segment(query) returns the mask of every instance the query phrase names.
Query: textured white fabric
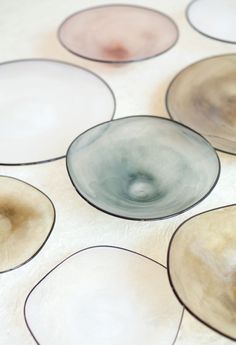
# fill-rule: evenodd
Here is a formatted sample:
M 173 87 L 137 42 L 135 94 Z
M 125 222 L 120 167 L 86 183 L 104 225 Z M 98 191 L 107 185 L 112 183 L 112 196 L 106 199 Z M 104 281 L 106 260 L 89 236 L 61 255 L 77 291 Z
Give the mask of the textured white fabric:
M 46 193 L 54 202 L 57 213 L 56 225 L 51 236 L 42 251 L 29 263 L 14 271 L 0 275 L 0 345 L 31 345 L 35 344 L 25 325 L 23 315 L 23 306 L 25 298 L 30 289 L 53 267 L 70 254 L 84 247 L 101 244 L 109 244 L 128 248 L 146 255 L 165 264 L 169 239 L 176 228 L 184 219 L 205 210 L 235 202 L 236 188 L 236 157 L 220 153 L 222 168 L 220 180 L 210 196 L 196 207 L 180 216 L 168 220 L 152 222 L 136 222 L 119 219 L 100 212 L 85 202 L 72 187 L 67 174 L 64 160 L 39 165 L 16 167 L 0 167 L 0 173 L 19 178 L 32 184 Z M 208 56 L 231 52 L 236 52 L 236 46 L 232 44 L 225 44 L 202 36 L 190 27 L 185 17 L 185 9 L 189 2 L 188 0 L 145 0 L 129 1 L 129 3 L 142 5 L 158 9 L 170 15 L 178 24 L 180 31 L 180 37 L 177 45 L 168 52 L 156 58 L 142 62 L 118 66 L 102 64 L 84 60 L 69 53 L 58 42 L 56 32 L 59 25 L 65 17 L 76 11 L 89 6 L 111 2 L 94 0 L 38 0 L 0 0 L 0 34 L 1 38 L 0 61 L 36 57 L 53 58 L 68 61 L 89 68 L 103 77 L 114 90 L 117 100 L 116 117 L 138 114 L 152 114 L 167 116 L 165 105 L 165 93 L 169 83 L 176 73 L 187 65 Z M 185 312 L 184 320 L 176 345 L 203 345 L 208 344 L 227 345 L 232 343 L 208 329 Z

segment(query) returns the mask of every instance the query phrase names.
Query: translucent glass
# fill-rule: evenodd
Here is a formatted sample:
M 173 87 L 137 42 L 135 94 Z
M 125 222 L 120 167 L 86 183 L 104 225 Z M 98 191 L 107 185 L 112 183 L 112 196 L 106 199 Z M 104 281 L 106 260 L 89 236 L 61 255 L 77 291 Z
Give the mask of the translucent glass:
M 208 142 L 201 136 L 187 127 L 168 119 L 151 116 L 133 116 L 119 119 L 99 125 L 87 131 L 76 138 L 71 145 L 67 153 L 67 169 L 73 184 L 82 197 L 99 209 L 113 215 L 134 220 L 145 220 L 166 218 L 180 213 L 190 208 L 208 195 L 217 182 L 219 175 L 219 160 L 214 150 Z
M 3 176 L 0 176 L 0 188 L 1 192 L 0 203 L 0 273 L 8 271 L 19 267 L 34 257 L 44 245 L 50 234 L 54 225 L 55 219 L 55 212 L 53 204 L 47 196 L 37 189 L 26 183 L 17 179 Z
M 86 249 L 72 255 L 57 266 L 34 287 L 28 296 L 25 305 L 25 317 L 28 328 L 38 344 L 45 345 L 116 345 L 127 344 L 132 345 L 143 344 L 154 345 L 158 344 L 165 345 L 172 345 L 176 337 L 181 320 L 182 308 L 176 299 L 168 283 L 167 272 L 165 268 L 156 262 L 139 254 L 120 248 L 105 246 L 99 246 Z
M 211 143 L 216 148 L 227 153 L 236 154 L 236 90 L 235 86 L 236 82 L 236 54 L 224 55 L 209 58 L 198 62 L 186 68 L 177 75 L 170 85 L 167 95 L 167 108 L 172 118 L 185 124 L 196 130 L 206 137 Z
M 236 320 L 236 262 L 235 258 L 236 236 L 235 228 L 236 226 L 236 205 L 211 210 L 193 217 L 185 222 L 178 228 L 171 241 L 168 256 L 168 268 L 170 281 L 178 298 L 192 314 L 205 324 L 220 333 L 236 341 L 236 330 L 235 326 Z
M 189 6 L 187 10 L 187 17 L 191 25 L 198 31 L 204 35 L 214 39 L 226 42 L 232 43 L 236 43 L 236 0 L 194 0 Z
M 89 59 L 104 62 L 128 62 L 146 59 L 160 54 L 166 51 L 176 43 L 178 36 L 178 30 L 176 24 L 166 15 L 155 10 L 138 6 L 115 4 L 117 5 L 109 5 L 94 7 L 78 12 L 72 15 L 65 20 L 60 27 L 58 33 L 59 39 L 63 46 L 76 55 Z
M 109 87 L 100 77 L 89 71 L 74 65 L 50 60 L 21 60 L 0 64 L 0 108 L 1 118 L 0 135 L 1 139 L 0 152 L 0 163 L 7 164 L 13 164 L 32 163 L 51 160 L 64 156 L 69 144 L 74 137 L 88 128 L 102 121 L 110 120 L 113 116 L 115 105 L 114 95 Z

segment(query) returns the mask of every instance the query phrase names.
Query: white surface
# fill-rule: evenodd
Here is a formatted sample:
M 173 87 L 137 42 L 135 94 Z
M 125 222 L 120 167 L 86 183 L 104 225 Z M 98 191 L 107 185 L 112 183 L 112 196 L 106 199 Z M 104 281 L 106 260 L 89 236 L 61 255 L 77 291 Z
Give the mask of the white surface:
M 139 252 L 165 263 L 167 246 L 172 233 L 182 221 L 192 215 L 211 208 L 235 202 L 236 188 L 236 157 L 221 153 L 220 156 L 222 164 L 222 171 L 220 179 L 216 187 L 207 199 L 191 210 L 180 216 L 168 220 L 144 223 L 124 220 L 109 216 L 91 207 L 74 191 L 66 172 L 64 160 L 33 166 L 11 167 L 0 167 L 1 174 L 8 174 L 25 180 L 46 192 L 55 204 L 57 212 L 57 221 L 51 236 L 43 249 L 35 259 L 19 269 L 0 276 L 0 345 L 36 345 L 24 324 L 23 311 L 24 299 L 29 291 L 38 280 L 65 257 L 80 249 L 91 245 L 106 244 L 122 246 Z M 85 0 L 76 1 L 72 0 L 43 0 L 39 1 L 25 0 L 18 1 L 0 0 L 0 24 L 1 40 L 0 61 L 24 58 L 37 57 L 54 58 L 72 62 L 91 69 L 102 76 L 112 86 L 117 98 L 117 117 L 133 114 L 154 114 L 167 116 L 165 105 L 165 93 L 169 83 L 176 73 L 187 65 L 208 56 L 236 51 L 236 46 L 209 39 L 199 34 L 190 27 L 185 18 L 185 9 L 189 1 L 185 0 L 146 0 L 129 2 L 156 8 L 172 16 L 180 28 L 180 39 L 176 46 L 168 52 L 152 60 L 120 66 L 110 66 L 80 59 L 72 55 L 60 46 L 56 37 L 56 28 L 66 16 L 85 7 L 110 2 Z M 177 345 L 228 345 L 233 343 L 209 330 L 189 315 L 185 314 Z
M 25 307 L 27 322 L 39 344 L 52 345 L 82 344 L 87 345 L 114 345 L 127 344 L 131 345 L 144 344 L 154 345 L 158 344 L 169 345 L 173 343 L 177 333 L 182 313 L 182 307 L 176 299 L 170 287 L 166 273 L 166 269 L 154 262 L 137 254 L 122 250 L 118 248 L 104 247 L 96 247 L 80 252 L 69 258 L 51 272 L 30 294 Z
M 40 162 L 64 156 L 69 145 L 79 133 L 98 123 L 112 119 L 115 108 L 115 102 L 111 90 L 101 79 L 88 71 L 69 64 L 65 64 L 57 62 L 44 60 L 26 60 L 0 65 L 0 110 L 1 118 L 0 135 L 1 139 L 0 152 L 0 163 L 17 163 Z
M 213 38 L 236 43 L 236 0 L 196 0 L 190 7 L 188 13 L 189 19 L 193 26 L 202 33 L 209 36 Z

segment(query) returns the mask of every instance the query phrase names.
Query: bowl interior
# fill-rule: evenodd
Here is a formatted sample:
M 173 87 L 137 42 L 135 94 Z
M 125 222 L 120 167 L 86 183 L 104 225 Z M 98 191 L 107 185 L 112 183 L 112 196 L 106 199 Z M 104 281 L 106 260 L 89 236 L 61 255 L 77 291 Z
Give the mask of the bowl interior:
M 236 205 L 224 208 L 218 209 L 198 215 L 182 225 L 173 237 L 169 251 L 169 273 L 171 281 L 177 295 L 182 302 L 192 313 L 209 326 L 223 334 L 236 340 L 236 330 L 235 326 L 236 320 L 236 262 L 235 258 L 236 238 L 235 228 L 236 224 Z
M 70 147 L 67 154 L 67 165 L 69 174 L 75 187 L 81 195 L 95 206 L 109 213 L 123 217 L 138 219 L 161 218 L 181 212 L 197 202 L 206 195 L 213 186 L 219 173 L 219 164 L 217 156 L 213 149 L 200 135 L 181 125 L 166 119 L 149 116 L 138 116 L 125 118 L 102 124 L 89 130 L 77 138 Z

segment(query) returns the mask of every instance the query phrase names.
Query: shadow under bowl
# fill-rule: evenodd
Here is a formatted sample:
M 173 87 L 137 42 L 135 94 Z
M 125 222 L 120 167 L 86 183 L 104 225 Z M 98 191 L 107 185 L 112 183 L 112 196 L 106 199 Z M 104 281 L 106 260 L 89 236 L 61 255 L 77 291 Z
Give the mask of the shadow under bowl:
M 68 150 L 66 160 L 68 173 L 75 188 L 84 199 L 97 208 L 111 215 L 134 220 L 147 220 L 162 219 L 182 213 L 206 197 L 214 187 L 218 179 L 220 171 L 219 159 L 214 149 L 202 136 L 183 125 L 165 118 L 145 115 L 127 117 L 103 123 L 92 128 L 81 134 L 73 141 Z
M 197 215 L 182 223 L 176 231 L 171 239 L 168 251 L 168 273 L 170 282 L 177 297 L 190 313 L 207 326 L 224 336 L 236 341 L 236 263 L 235 257 L 236 237 L 235 227 L 236 225 L 236 205 L 231 205 L 224 207 L 211 210 Z

